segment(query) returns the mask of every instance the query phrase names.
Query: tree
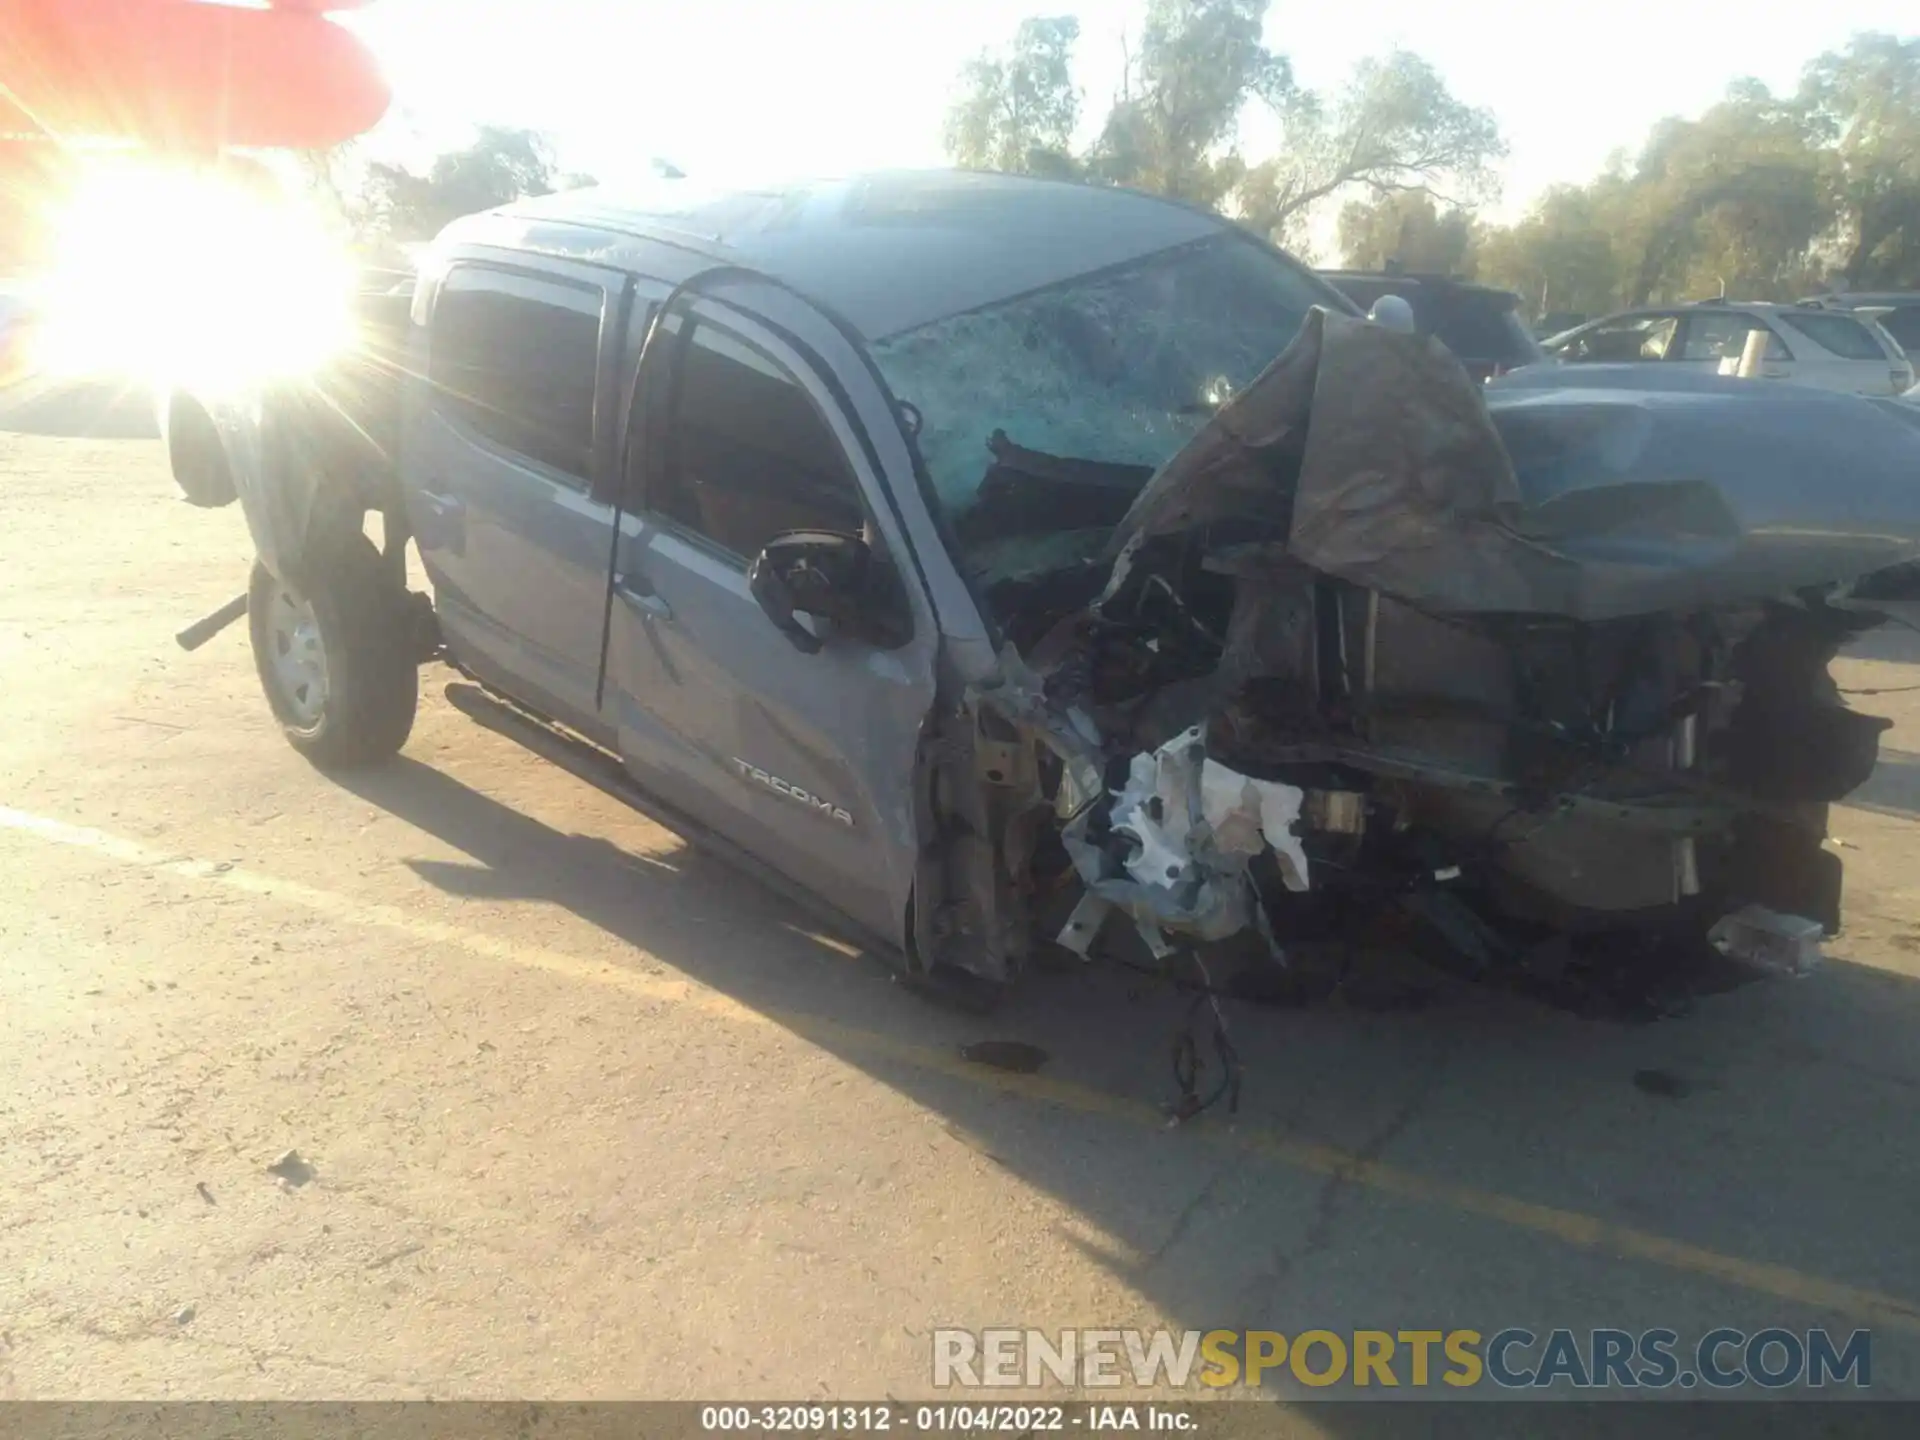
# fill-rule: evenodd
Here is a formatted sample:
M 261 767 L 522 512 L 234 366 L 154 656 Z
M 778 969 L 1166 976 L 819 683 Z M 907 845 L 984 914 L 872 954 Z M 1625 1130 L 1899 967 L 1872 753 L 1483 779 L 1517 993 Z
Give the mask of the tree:
M 1483 198 L 1495 192 L 1492 165 L 1507 152 L 1492 114 L 1456 99 L 1429 63 L 1405 51 L 1394 51 L 1384 59 L 1361 61 L 1345 89 L 1330 103 L 1310 94 L 1295 95 L 1283 110 L 1284 140 L 1280 153 L 1250 170 L 1240 186 L 1239 213 L 1249 227 L 1282 237 L 1297 233 L 1310 207 L 1343 191 L 1362 186 L 1376 194 L 1417 191 L 1460 202 Z
M 1079 117 L 1080 93 L 1071 79 L 1071 53 L 1080 32 L 1077 18 L 1066 16 L 1022 20 L 1009 49 L 1000 55 L 986 51 L 967 63 L 962 72 L 962 93 L 948 115 L 945 140 L 949 155 L 962 167 L 1060 175 L 1074 170 L 1071 148 Z
M 1201 204 L 1218 205 L 1236 185 L 1246 168 L 1232 148 L 1240 116 L 1250 99 L 1279 107 L 1294 90 L 1289 62 L 1265 49 L 1261 37 L 1268 0 L 1150 0 L 1137 55 L 1129 55 L 1121 86 L 1090 158 L 1089 171 L 1097 178 Z
M 1482 276 L 1515 289 L 1541 310 L 1570 310 L 1585 313 L 1723 294 L 1752 299 L 1788 299 L 1820 287 L 1836 214 L 1826 198 L 1830 165 L 1802 103 L 1777 98 L 1755 80 L 1730 85 L 1725 99 L 1696 120 L 1670 118 L 1655 125 L 1636 158 L 1617 157 L 1606 173 L 1587 186 L 1556 186 L 1521 223 L 1488 231 L 1480 250 Z
M 1824 149 L 1826 197 L 1833 210 L 1842 275 L 1855 287 L 1920 283 L 1920 39 L 1902 40 L 1888 34 L 1861 34 L 1843 51 L 1824 54 L 1807 66 L 1798 99 L 1810 132 Z
M 1468 212 L 1458 208 L 1440 209 L 1429 194 L 1422 191 L 1390 191 L 1369 200 L 1349 201 L 1340 211 L 1337 234 L 1345 265 L 1355 269 L 1379 269 L 1394 261 L 1409 271 L 1472 277 L 1477 230 Z
M 1427 191 L 1462 200 L 1491 191 L 1491 163 L 1505 153 L 1492 116 L 1453 97 L 1431 66 L 1404 51 L 1360 65 L 1342 92 L 1328 99 L 1298 89 L 1289 62 L 1262 43 L 1268 0 L 1149 0 L 1144 27 L 1092 148 L 1076 158 L 1069 148 L 1079 120 L 1079 94 L 1071 84 L 1070 53 L 1079 28 L 1071 19 L 1024 21 L 1009 52 L 969 62 L 948 120 L 947 147 L 956 162 L 1027 173 L 1072 173 L 1221 209 L 1264 234 L 1297 235 L 1311 206 L 1348 190 Z M 1283 141 L 1271 156 L 1249 158 L 1241 149 L 1241 118 L 1255 107 L 1279 121 Z
M 1624 300 L 1630 304 L 1695 295 L 1704 285 L 1750 297 L 1780 290 L 1805 269 L 1810 249 L 1829 216 L 1821 200 L 1821 161 L 1808 136 L 1802 112 L 1779 101 L 1756 81 L 1741 81 L 1730 87 L 1728 98 L 1695 121 L 1670 119 L 1655 127 L 1634 174 L 1634 201 L 1615 217 L 1615 224 L 1639 220 L 1631 248 L 1638 254 Z
M 552 193 L 555 188 L 555 159 L 550 144 L 536 131 L 485 125 L 470 146 L 438 156 L 424 176 L 397 165 L 377 162 L 367 166 L 366 209 L 370 225 L 401 241 L 430 238 L 453 219 L 503 204 L 522 196 Z
M 1484 230 L 1477 247 L 1477 278 L 1516 291 L 1538 316 L 1557 311 L 1599 315 L 1619 307 L 1621 261 L 1615 251 L 1608 205 L 1624 203 L 1625 178 L 1617 174 L 1590 187 L 1560 186 L 1549 190 L 1519 224 Z
M 1920 41 L 1870 34 L 1810 62 L 1793 97 L 1778 97 L 1757 81 L 1740 80 L 1701 118 L 1662 120 L 1632 163 L 1622 160 L 1592 185 L 1551 191 L 1523 222 L 1487 232 L 1481 247 L 1481 274 L 1520 290 L 1529 300 L 1556 309 L 1593 310 L 1724 294 L 1755 299 L 1791 299 L 1838 281 L 1860 289 L 1920 286 Z

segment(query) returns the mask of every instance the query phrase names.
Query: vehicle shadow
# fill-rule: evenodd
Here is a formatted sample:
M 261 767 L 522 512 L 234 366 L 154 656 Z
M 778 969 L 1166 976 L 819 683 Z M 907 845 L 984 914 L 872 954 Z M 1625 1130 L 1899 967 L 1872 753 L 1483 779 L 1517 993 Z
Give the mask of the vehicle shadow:
M 1891 623 L 1882 624 L 1851 639 L 1843 649 L 1843 658 L 1899 664 L 1920 664 L 1920 630 L 1911 627 L 1920 622 L 1920 603 L 1904 601 L 1885 605 L 1885 609 L 1892 617 Z
M 1378 1004 L 1345 992 L 1303 1009 L 1224 1002 L 1246 1077 L 1242 1108 L 1175 1128 L 1152 1117 L 1178 1097 L 1167 1055 L 1195 1005 L 1159 980 L 1106 966 L 1031 972 L 989 1018 L 946 1012 L 889 980 L 885 960 L 695 847 L 649 857 L 595 836 L 563 833 L 443 772 L 404 757 L 388 768 L 346 778 L 349 790 L 461 851 L 471 862 L 411 861 L 424 880 L 462 899 L 557 905 L 634 947 L 636 965 L 655 961 L 787 1027 L 939 1115 L 947 1133 L 1080 1217 L 1072 1242 L 1140 1299 L 1138 1316 L 1076 1315 L 1082 1326 L 1167 1325 L 1177 1329 L 1440 1328 L 1668 1327 L 1698 1336 L 1717 1325 L 1862 1326 L 1876 1319 L 1822 1307 L 1818 1281 L 1907 1298 L 1914 1323 L 1875 1330 L 1875 1389 L 1883 1395 L 1920 1380 L 1909 1346 L 1920 1327 L 1920 1254 L 1910 1241 L 1920 1164 L 1913 1114 L 1920 1078 L 1911 1040 L 1920 1024 L 1920 982 L 1876 965 L 1837 958 L 1810 981 L 1758 984 L 1700 999 L 1687 1013 L 1646 1026 L 1591 1020 L 1431 972 L 1415 1004 Z M 1315 1405 L 1311 1420 L 1327 1434 L 1437 1433 L 1431 1410 L 1393 1420 L 1361 1405 Z M 1043 1086 L 963 1061 L 959 1047 L 985 1039 L 1012 1040 L 1041 1052 Z M 1671 1264 L 1623 1257 L 1597 1221 L 1675 1243 Z M 1471 1434 L 1533 1434 L 1526 1407 L 1476 1412 Z M 1593 1434 L 1649 1433 L 1598 1415 Z M 1286 1379 L 1276 1393 L 1324 1399 Z

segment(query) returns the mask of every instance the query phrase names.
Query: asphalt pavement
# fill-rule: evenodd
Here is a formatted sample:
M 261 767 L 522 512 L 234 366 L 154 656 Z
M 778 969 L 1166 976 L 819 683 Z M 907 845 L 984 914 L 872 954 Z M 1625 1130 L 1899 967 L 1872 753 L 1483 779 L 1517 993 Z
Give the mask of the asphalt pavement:
M 445 699 L 451 673 L 429 670 L 416 734 L 395 764 L 342 781 L 318 775 L 279 740 L 257 691 L 242 625 L 189 656 L 170 637 L 244 587 L 249 548 L 238 511 L 196 512 L 177 500 L 152 440 L 0 434 L 0 1397 L 878 1398 L 932 1396 L 935 1328 L 1405 1331 L 1619 1329 L 1871 1332 L 1871 1394 L 1920 1396 L 1920 1057 L 1919 695 L 1859 699 L 1894 720 L 1880 771 L 1831 826 L 1849 870 L 1848 927 L 1814 977 L 1726 988 L 1657 1021 L 1583 1014 L 1403 964 L 1312 1006 L 1226 1005 L 1247 1075 L 1241 1110 L 1171 1127 L 1170 1047 L 1189 1002 L 1148 978 L 1104 967 L 1034 973 L 991 1018 L 942 1012 L 891 982 L 882 960 L 626 807 L 470 722 Z M 1877 631 L 1838 670 L 1851 688 L 1920 685 L 1920 634 Z M 1043 1062 L 1031 1073 L 966 1060 L 961 1047 L 989 1038 L 1032 1046 Z M 1363 1434 L 1362 1406 L 1321 1406 L 1294 1419 L 1298 1433 Z M 1322 1395 L 1280 1368 L 1264 1394 Z

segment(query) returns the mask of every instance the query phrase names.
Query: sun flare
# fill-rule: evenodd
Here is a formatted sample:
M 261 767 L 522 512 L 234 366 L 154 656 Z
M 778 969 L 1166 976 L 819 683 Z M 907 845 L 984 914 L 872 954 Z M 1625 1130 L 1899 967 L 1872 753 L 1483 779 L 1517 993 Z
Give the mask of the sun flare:
M 353 267 L 347 251 L 316 211 L 270 185 L 248 185 L 209 171 L 124 160 L 91 162 L 51 219 L 53 265 L 36 288 L 36 368 L 53 377 L 110 378 L 222 390 L 310 372 L 351 343 Z

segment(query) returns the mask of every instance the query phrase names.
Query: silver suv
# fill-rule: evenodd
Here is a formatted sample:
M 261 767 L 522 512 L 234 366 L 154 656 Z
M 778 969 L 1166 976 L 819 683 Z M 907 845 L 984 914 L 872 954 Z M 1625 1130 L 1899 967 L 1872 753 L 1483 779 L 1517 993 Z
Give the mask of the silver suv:
M 1914 385 L 1914 370 L 1903 349 L 1869 316 L 1807 305 L 1714 301 L 1675 307 L 1658 307 L 1622 312 L 1553 336 L 1541 344 L 1551 359 L 1566 363 L 1635 363 L 1661 366 L 1661 373 L 1735 374 L 1750 334 L 1763 331 L 1769 335 L 1759 378 L 1860 395 L 1898 395 Z
M 1800 304 L 1853 313 L 1876 321 L 1910 357 L 1920 353 L 1920 291 L 1883 292 L 1847 291 L 1806 299 Z

